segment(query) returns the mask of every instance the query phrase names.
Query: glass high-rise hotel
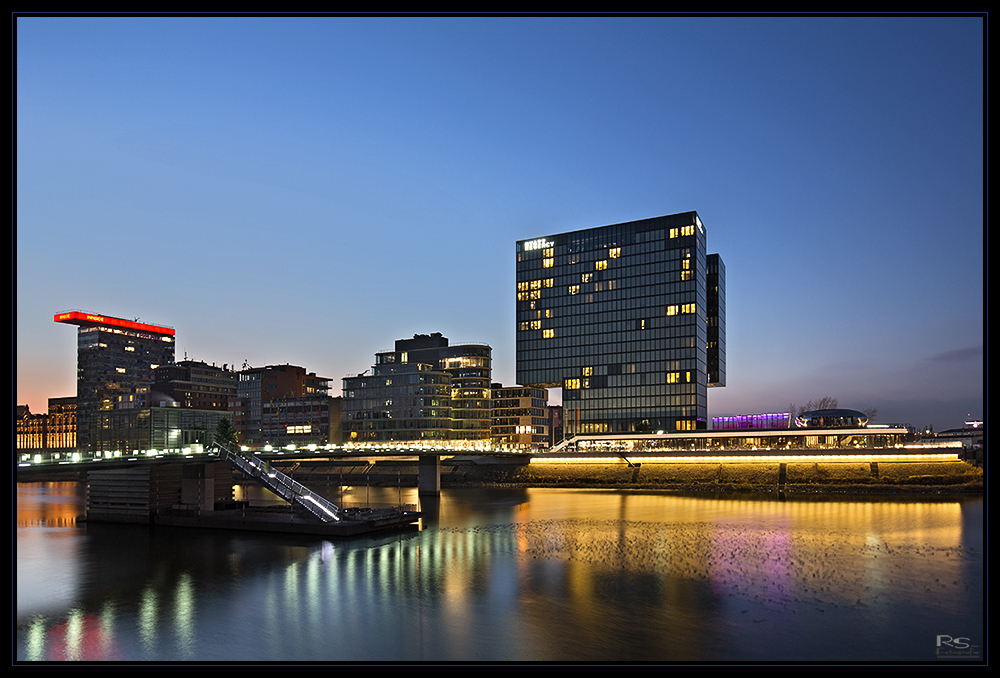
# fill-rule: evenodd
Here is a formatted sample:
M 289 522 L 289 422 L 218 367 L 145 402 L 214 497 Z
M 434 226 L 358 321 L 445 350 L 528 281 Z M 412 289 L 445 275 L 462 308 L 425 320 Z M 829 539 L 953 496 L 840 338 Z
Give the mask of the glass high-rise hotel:
M 696 211 L 517 241 L 516 366 L 518 384 L 562 389 L 566 437 L 578 434 L 607 434 L 667 432 L 708 428 L 707 387 L 725 385 L 725 267 L 719 255 L 707 253 L 705 229 Z

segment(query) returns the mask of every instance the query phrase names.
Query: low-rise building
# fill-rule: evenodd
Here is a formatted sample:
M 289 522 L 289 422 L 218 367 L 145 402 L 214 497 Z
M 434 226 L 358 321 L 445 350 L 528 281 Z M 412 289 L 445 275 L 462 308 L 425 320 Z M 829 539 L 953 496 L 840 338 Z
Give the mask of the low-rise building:
M 491 439 L 494 446 L 519 448 L 527 450 L 547 447 L 550 443 L 547 393 L 546 389 L 518 386 L 504 387 L 500 384 L 493 384 L 491 390 Z
M 49 398 L 47 413 L 32 414 L 28 405 L 17 406 L 15 415 L 16 445 L 17 450 L 48 450 L 68 451 L 76 448 L 76 397 L 71 397 Z

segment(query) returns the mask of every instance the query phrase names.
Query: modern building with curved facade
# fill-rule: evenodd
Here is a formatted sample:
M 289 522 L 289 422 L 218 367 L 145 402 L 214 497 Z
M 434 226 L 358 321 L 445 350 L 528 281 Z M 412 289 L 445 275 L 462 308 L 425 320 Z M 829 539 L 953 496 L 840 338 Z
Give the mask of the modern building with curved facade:
M 492 348 L 484 344 L 449 345 L 449 340 L 438 333 L 396 341 L 394 350 L 378 352 L 371 372 L 343 378 L 343 426 L 345 442 L 463 442 L 473 446 L 490 443 L 490 397 Z
M 862 428 L 866 426 L 868 421 L 868 416 L 859 411 L 847 409 L 827 409 L 804 412 L 798 415 L 795 421 L 797 427 L 804 428 Z

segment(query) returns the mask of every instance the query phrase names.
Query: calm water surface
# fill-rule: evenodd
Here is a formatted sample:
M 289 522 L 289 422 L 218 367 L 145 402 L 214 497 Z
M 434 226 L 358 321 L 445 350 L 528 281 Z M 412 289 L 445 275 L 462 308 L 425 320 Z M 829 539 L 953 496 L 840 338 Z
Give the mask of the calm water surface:
M 431 513 L 416 530 L 369 539 L 338 541 L 180 529 L 76 524 L 75 516 L 84 511 L 82 489 L 77 483 L 17 485 L 16 660 L 21 661 L 861 661 L 933 661 L 984 660 L 983 503 L 979 498 L 893 501 L 865 498 L 820 501 L 686 497 L 657 493 L 575 490 L 444 490 L 439 501 L 420 506 Z M 343 499 L 418 502 L 415 489 L 358 489 Z

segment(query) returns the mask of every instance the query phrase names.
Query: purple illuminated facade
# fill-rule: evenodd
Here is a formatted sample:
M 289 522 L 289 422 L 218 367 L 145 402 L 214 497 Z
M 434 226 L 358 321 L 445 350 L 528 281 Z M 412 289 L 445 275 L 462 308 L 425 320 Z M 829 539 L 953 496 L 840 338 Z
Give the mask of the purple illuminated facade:
M 786 412 L 782 413 L 750 414 L 733 416 L 713 417 L 712 422 L 712 430 L 739 430 L 762 429 L 782 429 L 789 428 L 790 414 Z

